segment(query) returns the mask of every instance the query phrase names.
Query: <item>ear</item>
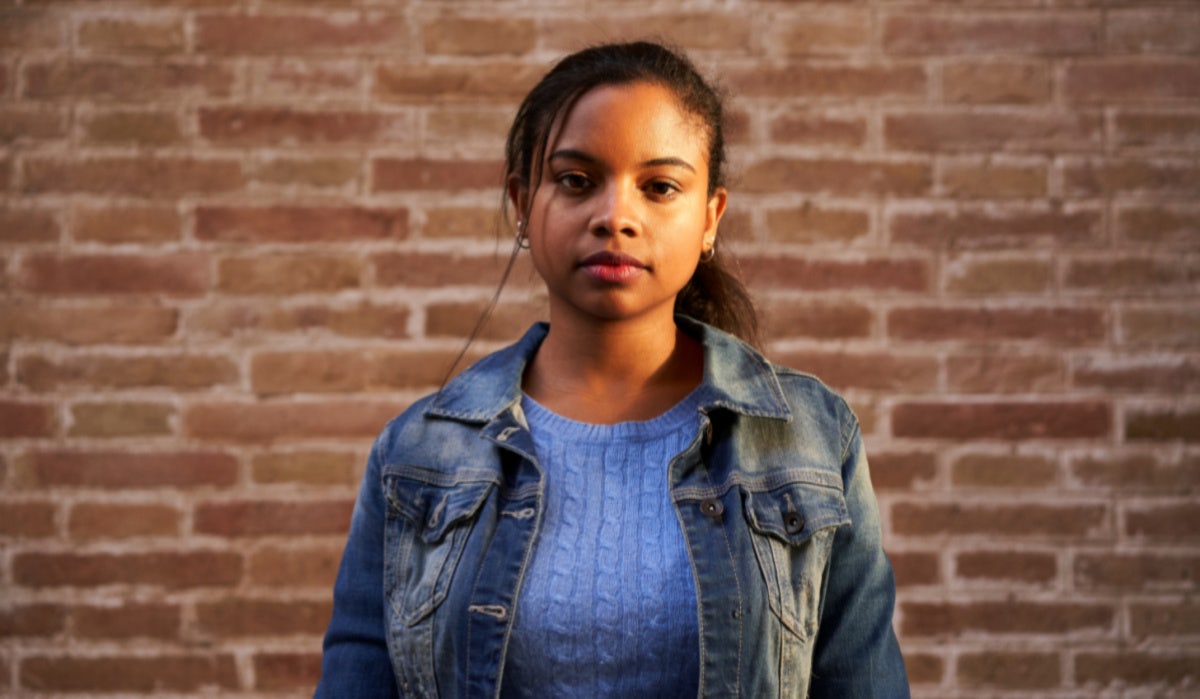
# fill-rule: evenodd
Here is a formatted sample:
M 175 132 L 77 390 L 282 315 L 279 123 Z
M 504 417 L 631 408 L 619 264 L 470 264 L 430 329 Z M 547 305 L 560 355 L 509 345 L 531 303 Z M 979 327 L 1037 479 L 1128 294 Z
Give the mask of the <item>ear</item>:
M 528 209 L 529 199 L 529 189 L 525 182 L 516 174 L 512 174 L 508 176 L 507 185 L 507 195 L 518 220 L 522 218 L 526 213 Z
M 703 239 L 703 249 L 706 251 L 712 248 L 715 243 L 719 223 L 725 211 L 727 200 L 727 190 L 722 187 L 717 189 L 707 203 L 705 227 Z

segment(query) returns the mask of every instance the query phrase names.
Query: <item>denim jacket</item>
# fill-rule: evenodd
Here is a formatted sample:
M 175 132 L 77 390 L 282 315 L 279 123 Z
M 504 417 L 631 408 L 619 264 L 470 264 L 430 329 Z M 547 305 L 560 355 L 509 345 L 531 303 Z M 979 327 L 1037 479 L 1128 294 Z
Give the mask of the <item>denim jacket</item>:
M 894 585 L 891 567 L 881 547 L 879 518 L 857 420 L 844 401 L 813 377 L 773 365 L 740 341 L 708 326 L 680 317 L 679 326 L 703 344 L 705 361 L 699 434 L 669 464 L 670 495 L 689 550 L 697 590 L 701 696 L 883 698 L 909 696 L 905 669 L 892 627 Z M 498 697 L 520 586 L 541 524 L 543 480 L 520 404 L 522 372 L 548 330 L 537 324 L 517 343 L 482 359 L 390 423 L 375 442 L 364 477 L 334 592 L 334 613 L 326 634 L 318 697 Z

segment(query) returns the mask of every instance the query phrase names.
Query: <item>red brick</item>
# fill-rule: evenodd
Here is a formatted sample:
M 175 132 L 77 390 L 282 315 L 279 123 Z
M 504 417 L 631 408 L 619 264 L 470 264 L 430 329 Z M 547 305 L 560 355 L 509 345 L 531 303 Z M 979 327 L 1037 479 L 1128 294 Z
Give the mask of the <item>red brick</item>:
M 1165 553 L 1118 553 L 1102 552 L 1091 554 L 1080 554 L 1075 557 L 1074 578 L 1075 587 L 1086 590 L 1112 590 L 1138 593 L 1175 590 L 1194 591 L 1200 583 L 1200 556 Z
M 926 72 L 920 65 L 889 64 L 843 65 L 827 65 L 796 62 L 784 65 L 723 70 L 725 84 L 736 86 L 735 93 L 738 97 L 760 97 L 810 100 L 826 98 L 851 98 L 868 101 L 900 98 L 923 99 L 928 91 L 928 80 Z
M 892 431 L 897 437 L 957 439 L 1082 439 L 1107 437 L 1111 431 L 1112 418 L 1110 405 L 1103 402 L 1075 401 L 1019 401 L 966 402 L 902 401 L 894 406 L 892 414 Z
M 328 624 L 332 609 L 330 602 L 298 601 L 284 601 L 238 598 L 232 598 L 210 603 L 200 603 L 196 605 L 197 622 L 201 631 L 223 639 L 253 636 L 274 636 L 298 634 L 320 634 Z
M 512 341 L 517 333 L 539 320 L 544 320 L 549 316 L 545 301 L 535 300 L 527 302 L 502 302 L 497 305 L 478 334 L 478 339 Z M 484 303 L 433 303 L 426 307 L 426 318 L 425 335 L 432 337 L 468 337 L 484 310 Z
M 939 583 L 941 579 L 939 556 L 935 553 L 925 552 L 889 552 L 888 557 L 895 573 L 897 587 L 906 587 L 918 585 L 931 585 Z
M 957 662 L 957 679 L 961 686 L 1029 690 L 1058 688 L 1061 682 L 1061 663 L 1057 653 L 1015 652 L 985 652 L 959 655 Z
M 151 62 L 81 61 L 59 60 L 47 63 L 29 63 L 24 70 L 24 96 L 33 99 L 94 100 L 123 104 L 187 97 L 228 97 L 234 85 L 234 74 L 230 66 L 215 62 L 197 62 L 159 59 Z
M 421 104 L 455 102 L 516 104 L 539 79 L 546 70 L 546 66 L 538 63 L 529 64 L 504 61 L 488 61 L 481 64 L 460 65 L 423 64 L 417 65 L 401 64 L 380 66 L 375 70 L 373 98 L 383 102 L 397 102 Z
M 192 691 L 209 692 L 215 688 L 234 689 L 239 686 L 234 656 L 207 652 L 206 654 L 138 656 L 45 657 L 27 656 L 20 659 L 19 674 L 22 688 L 50 692 L 141 692 L 150 693 Z
M 1092 53 L 1099 47 L 1102 20 L 1098 13 L 976 13 L 958 14 L 923 12 L 891 15 L 884 18 L 882 39 L 884 51 L 894 54 L 922 54 L 949 55 L 997 53 L 1006 54 L 1062 55 Z
M 248 93 L 263 99 L 289 101 L 306 98 L 314 98 L 324 101 L 339 98 L 352 102 L 362 99 L 370 72 L 365 70 L 360 62 L 351 58 L 344 59 L 319 57 L 315 58 L 290 55 L 284 58 L 268 61 L 254 61 L 247 67 Z
M 282 145 L 292 147 L 332 144 L 374 144 L 378 145 L 411 141 L 415 129 L 411 116 L 405 113 L 387 113 L 343 110 L 301 111 L 289 108 L 232 108 L 202 108 L 199 113 L 199 132 L 202 137 L 221 145 L 276 146 Z
M 1098 240 L 1101 234 L 1102 220 L 1100 212 L 1091 210 L 1063 211 L 1021 207 L 998 210 L 978 209 L 935 210 L 920 212 L 897 212 L 891 216 L 890 225 L 891 239 L 895 242 L 939 247 L 943 246 L 968 248 L 987 247 L 1017 247 L 1028 245 L 1088 243 Z
M 79 206 L 74 209 L 72 215 L 72 236 L 73 240 L 110 244 L 135 243 L 149 244 L 179 241 L 183 221 L 177 210 L 171 206 L 129 206 L 117 205 L 100 207 Z
M 272 351 L 254 353 L 250 360 L 250 382 L 253 391 L 261 395 L 300 393 L 343 392 L 358 392 L 367 388 L 375 355 L 366 351 L 335 351 L 278 352 Z
M 51 639 L 65 631 L 67 615 L 64 607 L 56 604 L 6 604 L 4 609 L 0 609 L 0 639 L 7 639 L 23 637 L 36 638 L 44 640 Z
M 1114 116 L 1115 140 L 1119 146 L 1151 148 L 1173 153 L 1197 148 L 1200 144 L 1200 113 L 1150 112 L 1119 112 Z
M 1036 294 L 1048 292 L 1055 283 L 1055 268 L 1051 259 L 1032 259 L 1028 256 L 1015 257 L 983 255 L 958 255 L 947 260 L 943 268 L 946 290 L 960 294 L 996 296 L 1006 294 Z
M 863 338 L 870 336 L 875 319 L 869 306 L 849 301 L 798 301 L 768 300 L 757 305 L 765 336 L 773 340 L 801 337 L 809 337 L 822 339 Z
M 1003 151 L 1008 150 L 1039 151 L 1054 147 L 1055 151 L 1096 150 L 1103 144 L 1104 126 L 1101 114 L 1083 112 L 1005 111 L 951 111 L 897 114 L 884 116 L 884 139 L 888 148 L 895 150 L 958 151 Z
M 230 357 L 193 354 L 139 355 L 132 356 L 111 355 L 55 355 L 62 358 L 57 360 L 47 356 L 27 355 L 17 363 L 16 382 L 36 391 L 50 391 L 65 387 L 91 387 L 121 389 L 145 387 L 166 387 L 176 391 L 201 390 L 234 383 L 238 378 L 239 368 Z
M 1014 583 L 1039 584 L 1053 583 L 1057 576 L 1057 562 L 1054 554 L 1022 551 L 975 551 L 958 553 L 955 560 L 955 570 L 958 578 L 971 581 L 992 583 L 1007 586 Z
M 252 256 L 229 257 L 218 259 L 218 291 L 234 294 L 296 294 L 338 291 L 358 287 L 361 282 L 361 265 L 357 258 L 346 255 L 303 254 L 260 254 Z
M 348 530 L 351 513 L 354 503 L 352 499 L 274 502 L 261 500 L 210 502 L 200 503 L 196 506 L 194 527 L 198 533 L 232 537 L 281 535 L 288 536 L 311 534 L 341 534 Z
M 865 118 L 858 116 L 835 116 L 820 114 L 788 113 L 773 118 L 769 124 L 769 135 L 772 141 L 779 143 L 794 143 L 822 147 L 840 146 L 849 148 L 860 147 L 865 143 L 867 135 L 867 124 Z
M 1185 269 L 1180 259 L 1128 257 L 1121 259 L 1075 259 L 1068 262 L 1064 277 L 1064 286 L 1069 290 L 1099 291 L 1111 295 L 1160 292 L 1186 288 Z
M 1200 539 L 1200 504 L 1190 503 L 1162 504 L 1131 507 L 1125 512 L 1126 532 L 1129 536 L 1164 542 L 1185 542 Z
M 1178 441 L 1191 442 L 1200 442 L 1200 409 L 1179 408 L 1156 410 L 1147 409 L 1128 412 L 1125 416 L 1124 434 L 1127 440 Z
M 77 403 L 71 406 L 71 420 L 67 435 L 74 437 L 91 437 L 104 438 L 167 435 L 173 433 L 170 423 L 174 413 L 174 406 L 164 403 L 138 402 L 114 402 Z
M 926 487 L 936 480 L 938 472 L 936 458 L 933 454 L 922 452 L 894 452 L 875 450 L 870 455 L 871 484 L 878 490 L 914 490 Z
M 991 538 L 1062 537 L 1078 538 L 1095 536 L 1105 530 L 1109 519 L 1108 508 L 1101 504 L 1058 505 L 955 503 L 946 504 L 934 503 L 895 503 L 892 509 L 893 534 L 905 536 L 951 535 L 957 537 L 983 535 Z
M 31 193 L 87 193 L 101 195 L 117 195 L 164 199 L 172 199 L 191 194 L 215 194 L 239 190 L 245 185 L 239 163 L 231 160 L 172 157 L 126 157 L 114 156 L 75 160 L 29 158 L 24 163 L 25 191 Z
M 163 146 L 173 144 L 182 140 L 182 134 L 177 116 L 171 113 L 156 111 L 128 111 L 127 110 L 89 114 L 84 120 L 85 138 L 88 142 L 103 145 L 132 144 L 150 146 Z
M 31 501 L 0 502 L 0 537 L 27 538 L 42 538 L 56 535 L 58 528 L 55 521 L 57 509 L 56 504 L 51 502 Z
M 1200 99 L 1200 65 L 1193 60 L 1164 58 L 1133 61 L 1127 59 L 1107 58 L 1076 62 L 1065 66 L 1062 81 L 1063 95 L 1070 101 L 1078 103 L 1115 102 L 1135 102 L 1141 105 L 1157 101 L 1168 102 Z
M 279 186 L 285 188 L 295 186 L 344 190 L 351 187 L 358 191 L 364 178 L 362 164 L 353 158 L 322 157 L 310 158 L 273 157 L 269 159 L 256 161 L 251 167 L 250 178 L 253 182 Z
M 663 12 L 651 12 L 639 11 L 618 16 L 593 13 L 579 19 L 554 20 L 549 17 L 538 25 L 542 46 L 563 54 L 620 37 L 654 36 L 670 38 L 671 42 L 688 50 L 713 51 L 741 51 L 754 40 L 753 18 L 745 11 L 721 12 L 715 7 L 696 12 L 674 12 L 675 6 L 666 6 Z
M 923 653 L 916 653 L 906 650 L 904 656 L 907 675 L 910 683 L 916 685 L 941 685 L 944 672 L 944 663 L 942 659 L 935 655 Z
M 1125 648 L 1117 652 L 1084 652 L 1076 656 L 1074 665 L 1076 682 L 1088 687 L 1116 685 L 1150 686 L 1160 688 L 1164 686 L 1174 686 L 1187 691 L 1200 679 L 1200 654 L 1174 651 L 1156 653 Z
M 1048 190 L 1048 176 L 1046 163 L 1042 161 L 1005 161 L 988 157 L 984 159 L 964 158 L 943 160 L 939 173 L 938 189 L 948 197 L 964 199 L 1026 199 L 1044 197 Z
M 426 220 L 421 230 L 421 237 L 431 239 L 462 238 L 485 239 L 490 240 L 506 236 L 510 233 L 504 225 L 499 224 L 499 211 L 494 208 L 474 208 L 453 207 L 426 209 Z
M 1130 604 L 1130 631 L 1133 638 L 1184 636 L 1193 636 L 1200 627 L 1200 606 L 1193 601 L 1180 603 L 1174 602 L 1159 604 Z
M 492 60 L 497 56 L 526 54 L 534 49 L 538 38 L 537 25 L 534 20 L 505 17 L 478 17 L 439 16 L 423 24 L 420 31 L 425 54 L 443 54 L 463 56 L 485 56 Z
M 776 13 L 772 18 L 768 40 L 778 53 L 787 56 L 828 55 L 865 52 L 869 48 L 871 24 L 871 17 L 867 8 L 825 6 L 794 14 Z
M 77 44 L 89 52 L 114 53 L 153 54 L 178 53 L 186 48 L 185 30 L 181 19 L 155 20 L 133 20 L 114 18 L 104 18 L 83 21 L 77 28 Z
M 924 291 L 930 288 L 930 272 L 926 261 L 918 258 L 880 258 L 843 260 L 818 258 L 814 256 L 796 257 L 783 257 L 777 254 L 770 256 L 740 258 L 739 264 L 743 278 L 749 286 L 762 288 L 818 290 L 837 289 L 858 289 Z
M 1191 346 L 1200 345 L 1200 309 L 1190 308 L 1151 307 L 1128 307 L 1121 312 L 1120 333 L 1122 344 L 1137 346 Z
M 57 423 L 54 407 L 50 404 L 11 400 L 0 400 L 0 438 L 41 437 L 53 436 Z
M 18 8 L 13 6 L 16 2 L 6 2 L 3 15 L 0 19 L 0 49 L 6 52 L 23 51 L 51 50 L 63 47 L 67 44 L 67 34 L 64 30 L 65 15 L 61 13 L 50 13 L 27 7 Z
M 333 545 L 306 545 L 298 547 L 272 547 L 256 548 L 250 556 L 247 577 L 251 584 L 271 587 L 284 586 L 301 588 L 330 589 L 334 583 L 342 553 L 342 544 Z
M 1076 482 L 1085 487 L 1109 488 L 1123 494 L 1139 491 L 1186 494 L 1200 487 L 1200 459 L 1184 459 L 1180 462 L 1162 462 L 1149 454 L 1126 454 L 1103 452 L 1081 456 L 1072 460 L 1071 472 Z
M 229 487 L 236 482 L 238 475 L 238 462 L 231 454 L 214 451 L 167 451 L 133 452 L 125 450 L 97 451 L 49 450 L 31 452 L 18 462 L 23 485 L 41 488 L 93 488 L 123 490 L 157 488 Z
M 1072 369 L 1072 382 L 1076 387 L 1100 389 L 1118 393 L 1159 393 L 1170 394 L 1180 390 L 1188 391 L 1200 388 L 1200 362 L 1178 357 L 1132 355 L 1109 357 L 1078 357 Z
M 316 686 L 321 676 L 321 655 L 315 652 L 309 653 L 276 653 L 256 653 L 253 657 L 253 664 L 255 680 L 255 688 L 262 690 L 286 690 L 307 691 Z
M 972 307 L 899 307 L 891 310 L 887 317 L 888 334 L 896 339 L 926 341 L 991 342 L 1002 341 L 1036 341 L 1040 343 L 1078 346 L 1102 341 L 1106 335 L 1105 317 L 1102 311 L 1090 308 L 1052 307 L 1000 308 Z
M 116 539 L 162 536 L 179 536 L 182 513 L 177 508 L 169 505 L 147 504 L 126 504 L 88 503 L 75 504 L 70 510 L 68 527 L 71 538 L 79 540 Z
M 914 196 L 926 193 L 931 189 L 932 169 L 927 163 L 915 161 L 883 161 L 780 158 L 771 158 L 746 165 L 739 184 L 739 189 L 748 193 L 768 193 L 781 192 L 809 194 L 825 192 L 837 195 L 879 195 Z
M 1103 604 L 1055 602 L 989 602 L 980 601 L 967 603 L 929 603 L 917 602 L 901 603 L 903 618 L 901 636 L 954 636 L 982 632 L 992 634 L 1032 634 L 1061 636 L 1085 633 L 1091 635 L 1111 633 L 1115 626 L 1115 608 Z
M 372 262 L 375 272 L 375 282 L 382 286 L 427 287 L 441 287 L 459 285 L 482 286 L 492 290 L 497 285 L 508 261 L 508 253 L 485 255 L 465 254 L 456 251 L 448 253 L 424 252 L 386 252 L 373 255 Z M 528 255 L 523 255 L 518 258 L 508 282 L 509 289 L 518 286 L 521 281 L 535 278 Z
M 185 434 L 198 439 L 246 442 L 267 442 L 283 440 L 337 438 L 373 438 L 387 422 L 406 406 L 398 403 L 339 400 L 317 402 L 297 402 L 249 403 L 215 402 L 194 404 L 185 408 L 183 423 Z
M 1200 207 L 1183 205 L 1168 205 L 1158 204 L 1150 206 L 1133 204 L 1116 209 L 1116 230 L 1118 239 L 1123 243 L 1196 247 L 1200 244 Z
M 768 234 L 771 242 L 790 243 L 832 243 L 840 246 L 866 237 L 870 231 L 870 215 L 866 210 L 826 207 L 806 202 L 799 207 L 780 209 L 767 209 L 766 216 Z
M 0 143 L 47 141 L 64 139 L 67 135 L 67 121 L 65 111 L 57 109 L 44 107 L 6 106 L 0 109 Z M 0 78 L 0 95 L 4 93 L 2 80 Z
M 336 485 L 353 485 L 358 482 L 360 459 L 353 452 L 337 451 L 287 451 L 259 454 L 254 457 L 251 464 L 252 479 L 255 483 L 313 485 L 323 486 Z
M 1023 62 L 988 60 L 964 60 L 960 55 L 942 67 L 942 87 L 943 99 L 950 103 L 979 104 L 1044 104 L 1051 100 L 1053 93 L 1053 83 L 1050 65 L 1042 62 Z
M 1054 461 L 1040 456 L 1007 454 L 969 453 L 957 457 L 951 467 L 951 480 L 953 485 L 967 488 L 976 487 L 993 487 L 1042 489 L 1054 485 L 1057 480 L 1057 466 Z
M 74 636 L 87 639 L 117 639 L 124 640 L 141 638 L 171 640 L 178 636 L 181 626 L 181 609 L 178 605 L 155 603 L 141 603 L 125 601 L 119 605 L 106 607 L 98 606 L 78 606 L 72 611 Z
M 1115 195 L 1130 196 L 1136 193 L 1193 196 L 1200 194 L 1200 165 L 1187 161 L 1174 162 L 1135 160 L 1089 160 L 1069 162 L 1063 167 L 1063 186 L 1065 191 L 1075 196 L 1108 196 Z
M 203 294 L 211 285 L 210 260 L 206 254 L 179 253 L 179 254 L 146 256 L 140 255 L 37 255 L 24 258 L 18 273 L 18 284 L 25 290 L 50 294 L 142 294 L 159 293 L 172 295 L 189 296 Z
M 832 351 L 792 351 L 778 354 L 777 360 L 781 363 L 815 375 L 836 390 L 861 389 L 905 393 L 920 393 L 936 391 L 939 371 L 937 359 L 929 356 L 902 356 L 895 353 Z
M 327 13 L 323 15 L 203 15 L 196 18 L 196 43 L 199 51 L 216 54 L 289 54 L 343 52 L 377 52 L 384 55 L 406 49 L 409 41 L 409 28 L 403 17 L 338 13 Z
M 467 146 L 477 146 L 481 152 L 493 152 L 495 144 L 504 142 L 513 117 L 511 108 L 497 108 L 491 105 L 447 105 L 428 109 L 425 115 L 423 137 L 426 142 L 446 144 L 460 150 Z M 496 209 L 491 209 L 494 218 Z
M 469 349 L 457 364 L 454 363 L 459 351 L 423 350 L 387 353 L 378 355 L 373 363 L 368 381 L 370 386 L 403 389 L 435 389 L 452 376 L 482 356 L 480 349 Z
M 11 207 L 0 210 L 0 243 L 57 243 L 61 237 L 59 221 L 53 212 L 40 209 Z
M 500 191 L 502 187 L 503 165 L 498 161 L 377 158 L 372 163 L 372 192 L 385 192 L 419 190 L 439 190 L 486 189 Z
M 196 209 L 195 236 L 200 240 L 229 243 L 332 242 L 346 242 L 356 240 L 375 240 L 402 239 L 408 236 L 408 213 L 406 209 L 389 209 L 350 207 L 301 207 L 295 206 L 241 207 L 203 206 Z
M 56 587 L 67 586 L 90 587 L 116 584 L 157 586 L 173 589 L 220 586 L 227 587 L 237 584 L 242 574 L 242 558 L 236 553 L 216 551 L 174 549 L 170 551 L 140 551 L 136 553 L 79 553 L 27 552 L 14 554 L 12 562 L 12 574 L 15 584 L 31 587 Z
M 1200 53 L 1200 14 L 1193 8 L 1183 7 L 1178 8 L 1114 10 L 1108 11 L 1105 36 L 1106 47 L 1110 53 L 1126 52 L 1137 53 Z
M 49 340 L 73 345 L 162 343 L 172 337 L 177 330 L 178 310 L 140 301 L 128 302 L 111 301 L 103 303 L 88 303 L 80 305 L 54 306 L 43 303 L 31 304 L 0 304 L 0 338 L 9 339 L 17 337 L 28 340 Z

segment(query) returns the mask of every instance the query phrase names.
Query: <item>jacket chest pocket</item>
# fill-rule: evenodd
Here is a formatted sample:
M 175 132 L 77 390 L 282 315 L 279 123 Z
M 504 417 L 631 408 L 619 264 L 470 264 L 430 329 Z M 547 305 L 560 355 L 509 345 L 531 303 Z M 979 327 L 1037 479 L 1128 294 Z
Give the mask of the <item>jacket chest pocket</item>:
M 794 482 L 769 490 L 743 490 L 745 515 L 750 529 L 754 551 L 766 590 L 766 596 L 771 610 L 787 628 L 802 639 L 810 639 L 816 630 L 821 590 L 836 528 L 850 523 L 844 497 L 837 488 L 806 482 Z
M 411 626 L 429 615 L 445 598 L 474 521 L 494 485 L 489 482 L 467 482 L 447 486 L 427 482 L 415 477 L 384 473 L 383 484 L 387 505 L 384 575 L 385 593 L 394 613 L 401 622 Z

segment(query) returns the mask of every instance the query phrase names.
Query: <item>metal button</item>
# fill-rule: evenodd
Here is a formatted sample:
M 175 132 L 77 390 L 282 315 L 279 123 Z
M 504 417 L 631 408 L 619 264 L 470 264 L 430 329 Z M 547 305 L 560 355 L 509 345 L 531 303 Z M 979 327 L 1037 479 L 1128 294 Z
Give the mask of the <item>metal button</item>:
M 803 516 L 799 512 L 792 511 L 784 513 L 783 517 L 785 529 L 789 534 L 796 534 L 803 530 L 805 523 Z
M 700 504 L 700 510 L 705 516 L 716 519 L 720 517 L 724 509 L 723 504 L 719 499 L 713 498 L 704 499 Z

